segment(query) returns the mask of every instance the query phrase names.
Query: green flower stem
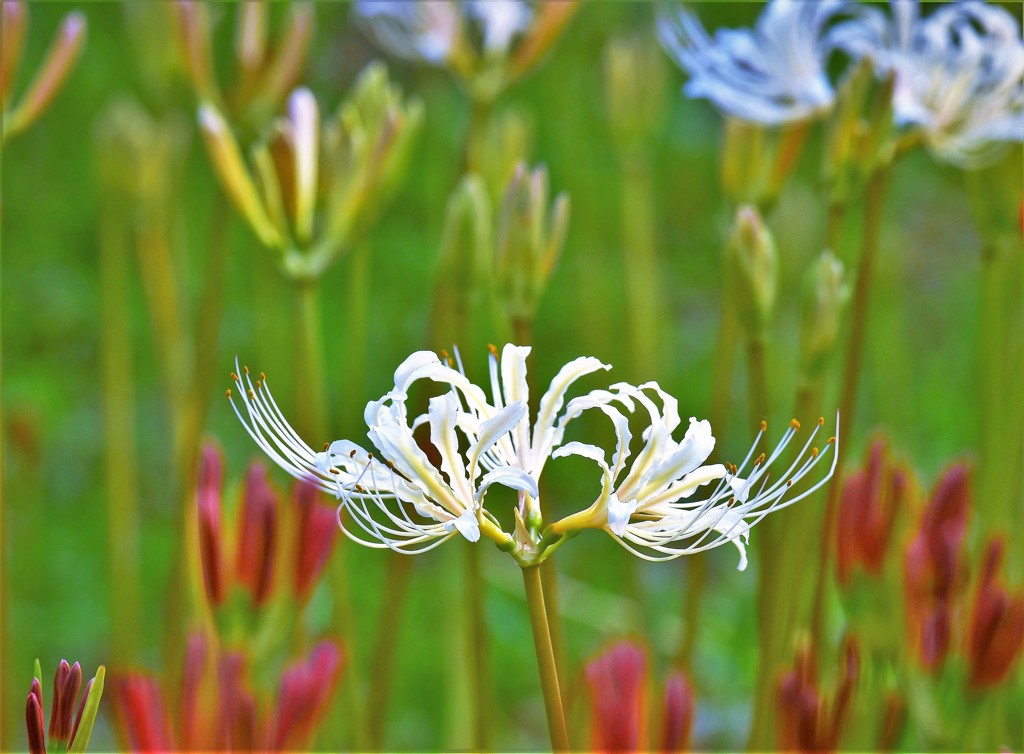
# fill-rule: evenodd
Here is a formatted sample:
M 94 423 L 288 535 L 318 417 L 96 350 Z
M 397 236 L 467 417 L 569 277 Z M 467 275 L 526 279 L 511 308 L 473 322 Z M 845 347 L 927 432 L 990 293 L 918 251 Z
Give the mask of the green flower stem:
M 9 548 L 6 538 L 5 520 L 6 516 L 6 505 L 4 467 L 3 460 L 5 453 L 0 452 L 0 750 L 11 750 L 13 742 L 8 738 L 8 727 L 6 710 L 7 698 L 3 690 L 10 687 L 5 674 L 6 668 L 5 659 L 10 656 L 11 647 L 8 634 L 6 612 L 8 603 L 7 598 L 6 582 L 9 569 L 7 563 Z M 0 431 L 6 426 L 4 422 L 2 381 L 3 369 L 2 328 L 0 328 Z M 2 271 L 2 243 L 3 233 L 0 231 L 0 271 Z M 2 310 L 2 284 L 0 284 L 0 310 Z M 0 147 L 0 159 L 2 159 L 2 147 Z M 0 210 L 2 210 L 2 199 L 0 199 Z M 0 282 L 2 282 L 2 273 L 0 273 Z
M 342 424 L 346 435 L 362 425 L 362 406 L 361 397 L 365 394 L 366 364 L 369 326 L 368 317 L 371 264 L 370 250 L 368 243 L 361 243 L 351 251 L 349 263 L 347 330 L 349 340 L 347 349 L 342 394 L 350 397 L 342 407 Z
M 299 432 L 310 438 L 327 438 L 328 424 L 325 369 L 318 281 L 296 281 L 293 286 L 295 297 L 295 358 L 296 372 L 295 385 Z M 343 729 L 348 728 L 352 733 L 352 748 L 365 751 L 367 739 L 365 718 L 355 644 L 356 629 L 352 607 L 345 547 L 337 547 L 326 570 L 334 600 L 330 623 L 331 634 L 345 641 L 351 660 L 341 691 L 336 700 L 334 712 L 328 716 L 326 725 L 328 745 L 335 746 Z
M 472 729 L 472 748 L 477 751 L 485 751 L 490 748 L 489 733 L 492 722 L 490 715 L 492 708 L 492 688 L 490 676 L 490 657 L 484 598 L 483 571 L 481 561 L 481 547 L 476 543 L 462 543 L 466 560 L 467 614 L 466 621 L 470 631 L 470 694 L 473 701 L 470 706 Z
M 385 750 L 385 733 L 395 660 L 395 649 L 398 645 L 402 613 L 413 566 L 413 557 L 393 552 L 388 554 L 388 563 L 386 577 L 386 598 L 383 600 L 371 665 L 374 669 L 367 698 L 367 721 L 369 749 L 378 751 Z
M 720 322 L 716 341 L 713 367 L 712 392 L 709 403 L 708 417 L 715 431 L 723 431 L 728 418 L 731 398 L 732 375 L 736 350 L 735 345 L 739 334 L 739 323 L 734 303 L 723 295 L 721 301 Z M 686 593 L 684 605 L 684 620 L 677 661 L 686 670 L 692 666 L 693 652 L 698 640 L 701 616 L 701 607 L 707 580 L 709 553 L 701 552 L 684 559 L 686 566 Z
M 528 566 L 522 568 L 523 579 L 533 635 L 551 744 L 554 752 L 569 751 L 569 744 L 554 652 L 546 609 L 541 574 L 538 566 Z
M 775 691 L 774 676 L 782 660 L 780 656 L 783 638 L 780 634 L 777 615 L 780 601 L 779 590 L 790 586 L 780 582 L 777 564 L 781 553 L 779 537 L 781 532 L 778 522 L 769 517 L 759 523 L 760 535 L 757 541 L 757 550 L 759 562 L 757 596 L 758 622 L 758 668 L 749 749 L 770 749 L 774 740 L 772 711 Z M 758 423 L 768 418 L 768 395 L 765 356 L 765 342 L 761 337 L 751 337 L 747 342 L 749 401 L 751 422 Z M 766 445 L 766 439 L 763 435 L 756 453 Z
M 657 373 L 659 349 L 663 347 L 660 325 L 663 309 L 656 246 L 653 175 L 650 162 L 646 155 L 633 150 L 622 156 L 624 184 L 623 188 L 622 219 L 626 262 L 625 266 L 627 305 L 633 373 L 647 380 Z
M 102 298 L 102 348 L 107 517 L 111 584 L 112 658 L 117 667 L 127 667 L 138 660 L 139 612 L 139 550 L 138 480 L 135 441 L 135 401 L 132 342 L 128 309 L 131 250 L 128 245 L 130 226 L 119 202 L 114 198 L 107 201 L 100 219 L 100 267 Z
M 1021 530 L 1013 523 L 1021 521 L 1020 494 L 1022 487 L 1022 425 L 1024 421 L 1021 391 L 1014 386 L 1024 354 L 1021 308 L 1021 265 L 1019 249 L 989 246 L 982 250 L 980 307 L 981 425 L 977 487 L 978 513 L 986 528 L 1005 531 L 1012 536 Z
M 887 165 L 873 172 L 866 185 L 862 245 L 853 297 L 851 326 L 845 359 L 840 401 L 840 448 L 851 435 L 855 418 L 862 360 L 869 313 L 870 295 L 880 236 L 889 171 Z M 821 647 L 823 615 L 833 528 L 839 494 L 841 490 L 845 454 L 839 453 L 833 478 L 830 483 L 820 539 L 820 550 L 812 613 L 812 635 L 815 647 Z

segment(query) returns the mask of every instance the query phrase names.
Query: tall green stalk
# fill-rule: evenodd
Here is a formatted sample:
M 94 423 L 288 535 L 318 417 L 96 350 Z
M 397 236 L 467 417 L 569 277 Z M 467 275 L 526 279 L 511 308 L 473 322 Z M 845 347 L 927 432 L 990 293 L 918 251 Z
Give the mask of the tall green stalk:
M 6 502 L 4 468 L 4 453 L 0 451 L 0 749 L 5 749 L 9 746 L 7 724 L 5 687 L 7 688 L 5 659 L 10 656 L 10 647 L 7 626 L 7 594 L 6 583 L 8 571 L 7 562 L 8 544 L 6 540 Z M 3 359 L 2 328 L 0 328 L 0 433 L 4 427 L 3 394 Z M 2 247 L 3 231 L 0 227 L 0 311 L 2 311 Z M 2 145 L 0 145 L 0 164 L 2 164 Z M 0 210 L 2 210 L 2 200 L 0 200 Z
M 133 353 L 128 306 L 128 282 L 131 250 L 128 246 L 128 223 L 117 197 L 112 197 L 100 220 L 100 264 L 102 299 L 102 343 L 107 519 L 111 576 L 112 660 L 116 667 L 125 667 L 138 661 L 139 612 L 139 519 L 137 503 L 138 483 L 135 437 L 135 397 L 133 371 Z
M 295 309 L 294 329 L 295 343 L 295 389 L 299 431 L 311 438 L 327 438 L 328 424 L 325 362 L 324 358 L 318 281 L 294 281 Z M 362 691 L 359 682 L 355 635 L 356 629 L 352 607 L 345 547 L 338 547 L 326 569 L 333 596 L 333 605 L 330 622 L 331 634 L 344 638 L 350 658 L 350 669 L 346 674 L 343 688 L 335 707 L 345 713 L 328 715 L 327 730 L 330 745 L 336 745 L 341 731 L 347 727 L 352 733 L 352 749 L 367 749 L 367 733 Z
M 875 171 L 866 184 L 862 243 L 852 304 L 851 325 L 846 351 L 840 400 L 839 448 L 852 434 L 861 375 L 861 367 L 869 314 L 871 287 L 879 244 L 889 170 L 887 165 Z M 820 540 L 820 547 L 812 613 L 812 634 L 814 647 L 821 647 L 824 604 L 827 590 L 830 549 L 838 499 L 841 489 L 845 454 L 838 453 L 835 472 L 828 489 L 828 494 Z
M 536 653 L 550 739 L 553 751 L 569 751 L 569 743 L 555 657 L 548 618 L 546 611 L 543 586 L 539 566 L 522 567 L 525 589 Z

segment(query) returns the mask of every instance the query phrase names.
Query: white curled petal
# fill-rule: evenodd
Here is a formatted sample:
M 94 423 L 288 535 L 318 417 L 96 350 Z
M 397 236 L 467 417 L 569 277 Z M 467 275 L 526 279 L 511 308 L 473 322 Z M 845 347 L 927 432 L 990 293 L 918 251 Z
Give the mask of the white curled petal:
M 532 451 L 535 458 L 545 455 L 553 444 L 554 427 L 557 416 L 563 405 L 568 388 L 583 376 L 601 370 L 611 370 L 610 366 L 593 357 L 579 357 L 563 366 L 552 380 L 548 389 L 542 397 L 540 403 L 532 440 Z
M 413 381 L 412 377 L 418 371 L 426 366 L 442 364 L 436 353 L 424 350 L 415 352 L 408 357 L 399 365 L 394 374 L 394 383 L 395 389 L 405 392 Z
M 514 428 L 518 426 L 525 416 L 528 408 L 525 403 L 518 401 L 507 406 L 492 417 L 480 424 L 476 441 L 470 447 L 468 453 L 472 465 L 496 443 Z
M 477 490 L 476 499 L 478 504 L 483 500 L 489 487 L 495 483 L 516 490 L 525 492 L 535 499 L 539 497 L 539 492 L 536 480 L 529 474 L 523 470 L 515 467 L 506 466 L 494 469 L 486 474 L 482 479 Z
M 612 494 L 607 504 L 608 527 L 611 532 L 618 536 L 625 536 L 630 518 L 637 508 L 638 504 L 635 500 L 627 503 L 622 502 Z
M 480 538 L 480 530 L 478 521 L 475 510 L 470 508 L 466 510 L 457 517 L 445 523 L 444 526 L 445 530 L 449 532 L 456 530 L 466 538 L 470 542 L 478 542 Z

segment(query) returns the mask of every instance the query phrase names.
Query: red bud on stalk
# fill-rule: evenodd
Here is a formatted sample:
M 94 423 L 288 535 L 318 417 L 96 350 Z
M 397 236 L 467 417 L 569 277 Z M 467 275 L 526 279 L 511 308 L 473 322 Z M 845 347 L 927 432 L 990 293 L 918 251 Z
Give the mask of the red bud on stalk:
M 646 728 L 646 685 L 648 665 L 646 651 L 630 641 L 622 641 L 613 645 L 601 655 L 586 664 L 585 674 L 590 693 L 592 712 L 591 747 L 598 751 L 632 751 L 644 748 L 644 732 Z
M 130 674 L 120 678 L 116 686 L 115 700 L 121 727 L 127 737 L 128 748 L 133 751 L 172 751 L 177 748 L 174 744 L 160 689 L 155 679 L 141 674 Z
M 262 605 L 269 595 L 273 581 L 273 567 L 277 536 L 277 497 L 267 477 L 266 467 L 259 463 L 253 463 L 247 473 L 240 512 L 236 570 L 236 578 L 249 591 L 256 606 Z
M 949 650 L 953 603 L 958 587 L 962 583 L 965 566 L 964 544 L 969 510 L 971 506 L 970 471 L 965 464 L 959 463 L 948 467 L 936 484 L 929 502 L 922 514 L 918 531 L 906 549 L 904 563 L 905 594 L 907 605 L 907 624 L 911 642 L 925 668 L 934 671 L 941 666 Z
M 221 547 L 221 502 L 224 467 L 223 458 L 218 448 L 210 442 L 203 445 L 198 473 L 197 502 L 199 546 L 203 575 L 207 596 L 212 606 L 219 606 L 224 601 L 224 582 Z
M 872 443 L 868 460 L 864 467 L 850 474 L 845 480 L 839 506 L 836 533 L 838 578 L 842 586 L 848 584 L 855 568 L 860 564 L 869 575 L 876 577 L 881 574 L 895 522 L 900 510 L 908 504 L 912 488 L 912 478 L 906 469 L 896 466 L 890 458 L 886 441 L 879 439 Z
M 316 488 L 308 482 L 299 481 L 295 485 L 292 493 L 298 515 L 298 526 L 296 540 L 296 558 L 293 587 L 296 599 L 302 603 L 306 600 L 320 576 L 333 548 L 338 530 L 335 509 L 317 502 L 318 494 Z
M 45 737 L 41 691 L 37 678 L 33 683 L 33 687 L 27 698 L 26 713 L 26 724 L 28 736 L 28 746 L 30 754 L 46 754 Z
M 318 722 L 333 693 L 334 687 L 342 669 L 344 658 L 341 648 L 332 641 L 324 640 L 315 647 L 307 660 L 299 660 L 287 667 L 282 675 L 269 743 L 275 750 L 297 750 L 306 748 Z
M 183 665 L 179 724 L 181 733 L 183 747 L 187 750 L 193 750 L 201 748 L 198 713 L 200 688 L 207 661 L 207 642 L 202 633 L 196 632 L 189 635 Z
M 664 707 L 662 721 L 661 752 L 678 752 L 687 750 L 692 726 L 694 709 L 694 696 L 693 691 L 685 675 L 679 671 L 675 671 L 666 678 L 665 684 Z
M 830 704 L 828 699 L 819 688 L 817 670 L 812 646 L 807 642 L 798 649 L 793 668 L 779 679 L 776 696 L 779 719 L 778 733 L 780 748 L 787 750 L 812 751 L 833 750 L 838 747 L 860 670 L 859 646 L 851 636 L 844 641 L 841 660 L 842 664 L 834 701 Z
M 1024 592 L 1009 594 L 998 578 L 1005 552 L 1005 543 L 1000 537 L 990 540 L 986 549 L 982 571 L 974 601 L 968 635 L 967 652 L 970 670 L 968 686 L 976 690 L 998 686 L 1010 675 L 1024 645 Z

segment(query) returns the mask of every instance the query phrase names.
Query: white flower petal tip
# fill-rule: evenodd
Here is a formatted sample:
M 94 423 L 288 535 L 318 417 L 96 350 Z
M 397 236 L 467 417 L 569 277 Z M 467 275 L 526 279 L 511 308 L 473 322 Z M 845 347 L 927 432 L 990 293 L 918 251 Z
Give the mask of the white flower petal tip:
M 474 511 L 468 509 L 459 516 L 445 524 L 446 531 L 451 531 L 456 530 L 466 538 L 470 542 L 478 542 L 480 538 L 480 529 L 478 520 Z
M 608 503 L 608 527 L 611 532 L 617 536 L 621 537 L 626 535 L 628 525 L 631 517 L 638 507 L 638 503 L 634 501 L 630 503 L 624 503 L 613 497 Z
M 863 14 L 858 6 L 845 0 L 818 0 L 811 2 L 796 0 L 771 0 L 753 29 L 719 30 L 712 39 L 694 14 L 680 4 L 663 2 L 658 11 L 657 33 L 662 46 L 673 60 L 691 76 L 684 90 L 691 97 L 708 99 L 722 112 L 748 122 L 774 126 L 801 121 L 825 113 L 833 105 L 835 94 L 826 71 L 827 58 L 834 46 L 831 32 L 834 24 L 847 14 Z

